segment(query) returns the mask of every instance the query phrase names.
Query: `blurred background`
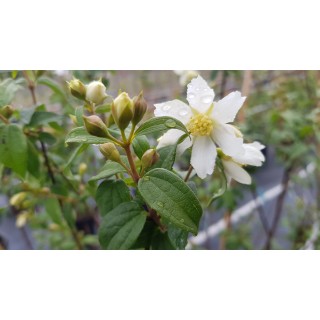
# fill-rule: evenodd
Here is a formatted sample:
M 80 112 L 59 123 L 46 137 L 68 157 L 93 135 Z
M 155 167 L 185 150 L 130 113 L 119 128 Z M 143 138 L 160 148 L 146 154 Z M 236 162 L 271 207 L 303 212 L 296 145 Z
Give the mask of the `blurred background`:
M 91 146 L 84 154 L 73 146 L 64 146 L 65 135 L 74 127 L 72 115 L 76 117 L 78 101 L 69 94 L 66 82 L 75 77 L 86 83 L 100 78 L 107 88 L 108 94 L 115 97 L 120 89 L 135 97 L 142 89 L 149 108 L 146 117 L 152 117 L 154 103 L 175 99 L 185 100 L 187 84 L 199 74 L 206 79 L 216 94 L 215 101 L 238 89 L 247 99 L 235 122 L 244 135 L 246 142 L 259 141 L 267 147 L 263 150 L 267 160 L 261 168 L 247 168 L 253 176 L 253 184 L 249 186 L 232 183 L 229 189 L 205 210 L 201 223 L 201 230 L 197 237 L 190 237 L 188 249 L 320 249 L 319 223 L 320 207 L 319 141 L 320 137 L 320 71 L 247 71 L 229 70 L 181 71 L 4 71 L 0 73 L 0 107 L 8 105 L 13 107 L 12 121 L 23 128 L 22 132 L 27 138 L 28 161 L 27 168 L 31 173 L 23 184 L 18 177 L 19 171 L 0 164 L 0 249 L 99 249 L 96 235 L 99 224 L 99 217 L 93 196 L 96 180 L 92 180 L 104 163 L 95 146 Z M 203 181 L 195 177 L 194 181 L 201 203 L 206 204 L 212 196 L 221 186 L 220 178 L 214 175 Z M 177 170 L 187 170 L 190 154 L 186 153 L 178 159 Z M 19 207 L 10 205 L 10 198 L 19 193 L 24 193 Z M 60 197 L 70 204 L 64 212 L 60 212 L 57 203 Z M 51 182 L 47 168 L 47 160 L 51 163 L 55 178 Z M 5 152 L 0 143 L 0 160 L 5 161 Z M 64 216 L 66 223 L 60 220 L 59 216 Z M 48 186 L 54 195 L 48 193 Z M 70 159 L 74 153 L 78 157 Z

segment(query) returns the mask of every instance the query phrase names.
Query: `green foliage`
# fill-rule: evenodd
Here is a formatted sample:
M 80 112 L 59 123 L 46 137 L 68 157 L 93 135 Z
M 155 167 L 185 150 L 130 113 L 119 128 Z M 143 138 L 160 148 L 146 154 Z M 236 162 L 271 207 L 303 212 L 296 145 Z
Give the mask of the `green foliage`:
M 202 213 L 202 209 L 200 204 L 194 193 L 184 181 L 176 175 L 170 171 L 162 168 L 158 168 L 150 171 L 139 181 L 138 187 L 141 194 L 144 199 L 151 208 L 155 210 L 163 217 L 169 220 L 171 223 L 184 230 L 197 235 L 199 223 Z
M 131 198 L 129 189 L 123 180 L 119 180 L 115 181 L 108 180 L 101 183 L 98 188 L 96 194 L 96 201 L 101 215 L 104 216 L 114 209 L 119 205 L 124 202 L 130 202 Z
M 146 214 L 142 210 L 137 203 L 133 202 L 127 202 L 121 204 L 114 209 L 105 216 L 102 221 L 99 231 L 99 241 L 102 247 L 102 248 L 111 250 L 120 249 L 124 250 L 130 248 L 134 244 L 142 230 L 146 219 Z

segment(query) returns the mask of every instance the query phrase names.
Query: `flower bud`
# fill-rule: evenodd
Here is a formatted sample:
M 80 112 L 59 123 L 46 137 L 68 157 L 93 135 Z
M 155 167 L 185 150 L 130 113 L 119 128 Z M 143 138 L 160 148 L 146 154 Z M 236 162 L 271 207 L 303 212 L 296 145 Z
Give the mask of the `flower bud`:
M 101 104 L 107 96 L 106 92 L 106 88 L 102 82 L 100 81 L 94 81 L 87 85 L 86 92 L 86 99 L 96 104 Z
M 106 126 L 102 120 L 101 119 L 101 118 L 95 115 L 92 115 L 87 117 L 83 116 L 84 124 L 89 134 L 99 137 L 108 137 L 108 131 Z
M 127 127 L 132 119 L 133 115 L 133 102 L 130 98 L 127 93 L 123 92 L 114 100 L 112 107 L 112 113 L 114 120 L 120 129 L 123 130 Z
M 132 121 L 133 125 L 135 125 L 139 123 L 143 117 L 146 112 L 147 108 L 147 104 L 143 96 L 143 93 L 142 90 L 138 97 L 134 97 L 133 101 L 134 105 L 133 110 L 133 117 Z
M 87 165 L 84 163 L 80 163 L 78 170 L 80 176 L 83 176 L 84 174 L 87 170 Z
M 86 96 L 86 87 L 81 81 L 77 79 L 73 79 L 68 83 L 69 87 L 69 89 L 72 95 L 77 98 L 83 100 L 85 100 Z
M 0 110 L 0 114 L 6 118 L 7 119 L 9 119 L 12 115 L 14 111 L 14 108 L 10 105 L 7 105 L 3 106 Z
M 141 164 L 144 169 L 146 169 L 150 167 L 157 162 L 159 158 L 159 154 L 157 153 L 155 149 L 148 149 L 143 155 L 141 159 Z
M 119 152 L 113 143 L 106 143 L 100 145 L 99 148 L 100 151 L 106 159 L 107 160 L 111 160 L 116 162 L 120 162 L 121 161 Z
M 27 195 L 27 193 L 25 192 L 20 192 L 16 194 L 11 197 L 9 202 L 11 206 L 13 206 L 19 208 L 22 202 L 26 199 Z

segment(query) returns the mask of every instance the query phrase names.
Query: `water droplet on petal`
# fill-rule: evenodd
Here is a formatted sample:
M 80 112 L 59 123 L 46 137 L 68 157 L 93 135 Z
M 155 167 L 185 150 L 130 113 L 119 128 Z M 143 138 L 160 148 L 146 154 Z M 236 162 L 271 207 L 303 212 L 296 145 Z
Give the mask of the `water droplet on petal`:
M 163 111 L 167 111 L 171 109 L 171 106 L 167 105 L 163 106 L 162 109 Z
M 176 122 L 174 120 L 170 119 L 166 121 L 165 124 L 166 126 L 172 128 L 176 127 Z
M 194 90 L 199 91 L 200 91 L 200 88 L 198 87 Z
M 182 116 L 184 116 L 188 114 L 188 111 L 185 109 L 183 109 L 179 111 L 179 115 Z
M 155 203 L 157 204 L 157 205 L 161 207 L 164 207 L 164 204 L 161 202 L 159 201 Z
M 189 99 L 194 99 L 195 97 L 196 96 L 192 93 L 189 93 L 188 96 Z
M 204 103 L 211 103 L 212 101 L 212 96 L 210 95 L 205 95 L 207 96 L 203 96 L 201 99 L 201 102 Z

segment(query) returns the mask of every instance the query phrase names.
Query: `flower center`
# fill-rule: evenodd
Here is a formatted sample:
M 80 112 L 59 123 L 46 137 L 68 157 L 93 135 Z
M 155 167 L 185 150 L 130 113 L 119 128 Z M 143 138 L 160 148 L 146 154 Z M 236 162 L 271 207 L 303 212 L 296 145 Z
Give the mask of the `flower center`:
M 193 136 L 205 136 L 210 135 L 211 132 L 213 128 L 213 120 L 208 117 L 207 115 L 203 114 L 199 114 L 192 116 L 188 124 L 187 123 L 187 128 Z

